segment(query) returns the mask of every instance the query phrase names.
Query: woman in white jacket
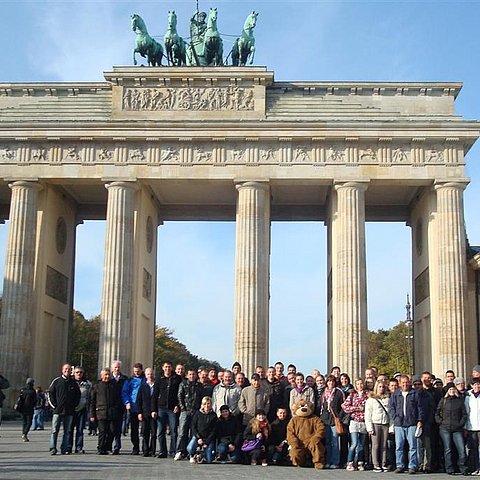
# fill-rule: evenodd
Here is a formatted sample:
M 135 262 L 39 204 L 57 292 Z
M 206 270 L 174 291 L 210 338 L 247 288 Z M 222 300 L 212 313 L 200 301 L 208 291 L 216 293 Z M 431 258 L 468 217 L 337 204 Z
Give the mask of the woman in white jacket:
M 365 407 L 365 422 L 367 431 L 371 437 L 372 445 L 372 459 L 374 467 L 373 471 L 378 472 L 387 471 L 387 440 L 389 427 L 388 404 L 389 399 L 387 393 L 387 386 L 382 382 L 377 381 L 372 392 L 371 396 L 367 399 Z
M 469 458 L 468 464 L 473 471 L 472 475 L 480 475 L 480 461 L 479 457 L 480 441 L 480 379 L 477 378 L 472 381 L 472 389 L 468 391 L 465 397 L 465 404 L 467 415 L 467 421 L 464 428 L 468 431 L 467 443 L 467 447 Z

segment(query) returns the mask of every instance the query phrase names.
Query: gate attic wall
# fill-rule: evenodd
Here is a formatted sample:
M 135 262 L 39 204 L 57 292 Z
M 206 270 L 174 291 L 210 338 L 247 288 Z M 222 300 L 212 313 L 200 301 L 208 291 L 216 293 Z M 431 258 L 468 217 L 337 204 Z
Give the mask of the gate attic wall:
M 102 310 L 101 366 L 120 356 L 127 372 L 136 360 L 150 365 L 153 354 L 151 336 L 155 323 L 156 267 L 156 227 L 164 220 L 235 220 L 237 224 L 235 278 L 235 356 L 249 373 L 260 362 L 268 362 L 268 297 L 270 222 L 300 220 L 324 221 L 328 228 L 328 300 L 329 362 L 358 377 L 366 361 L 365 221 L 403 221 L 412 227 L 413 240 L 423 246 L 412 251 L 416 357 L 417 368 L 435 368 L 435 374 L 450 367 L 460 374 L 471 361 L 465 342 L 452 341 L 459 333 L 472 331 L 465 317 L 466 263 L 458 264 L 464 250 L 463 191 L 469 180 L 465 178 L 465 155 L 479 135 L 479 122 L 465 120 L 455 113 L 454 105 L 461 83 L 308 82 L 275 82 L 273 73 L 262 67 L 234 68 L 149 68 L 115 67 L 105 75 L 106 82 L 0 84 L 0 219 L 10 219 L 3 311 L 0 327 L 0 370 L 19 387 L 28 375 L 45 384 L 58 371 L 60 361 L 67 360 L 72 301 L 75 225 L 87 219 L 107 219 L 107 233 Z M 56 331 L 61 331 L 57 359 L 42 346 Z M 26 337 L 12 325 L 18 318 L 32 329 Z M 20 282 L 10 277 L 14 258 L 24 276 Z M 35 248 L 23 241 L 19 231 L 33 236 Z M 347 352 L 338 332 L 349 332 Z M 27 305 L 20 305 L 17 298 L 28 298 Z M 35 345 L 34 352 L 27 352 L 29 343 Z M 22 209 L 30 213 L 22 220 Z

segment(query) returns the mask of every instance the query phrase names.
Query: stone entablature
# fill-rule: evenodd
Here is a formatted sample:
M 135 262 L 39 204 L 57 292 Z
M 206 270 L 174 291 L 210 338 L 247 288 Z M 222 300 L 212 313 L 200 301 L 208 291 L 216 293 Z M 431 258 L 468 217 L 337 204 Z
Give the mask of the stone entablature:
M 109 142 L 96 141 L 92 138 L 84 139 L 74 142 L 58 138 L 43 142 L 19 138 L 12 142 L 4 143 L 0 142 L 0 165 L 21 164 L 128 164 L 167 165 L 171 164 L 212 165 L 218 164 L 227 165 L 351 165 L 410 166 L 449 165 L 453 166 L 464 165 L 464 146 L 459 138 L 430 139 L 420 138 L 413 138 L 406 142 L 395 141 L 391 138 L 380 138 L 375 141 L 356 138 L 348 138 L 341 140 L 330 140 L 323 138 L 298 139 L 287 137 L 280 137 L 275 140 L 261 141 L 257 138 L 250 138 L 233 142 L 223 139 L 194 139 L 190 137 L 181 138 L 176 141 L 167 141 L 156 138 L 147 137 L 142 141 L 132 139 L 126 144 L 126 137 L 113 139 Z

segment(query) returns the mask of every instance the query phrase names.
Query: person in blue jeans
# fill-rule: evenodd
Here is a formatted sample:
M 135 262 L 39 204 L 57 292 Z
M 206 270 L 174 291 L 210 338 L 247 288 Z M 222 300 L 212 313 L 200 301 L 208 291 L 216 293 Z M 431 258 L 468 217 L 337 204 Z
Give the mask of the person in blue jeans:
M 60 428 L 63 424 L 63 437 L 60 449 L 62 454 L 71 454 L 70 439 L 71 427 L 73 419 L 74 411 L 80 400 L 81 394 L 80 390 L 76 382 L 71 376 L 71 365 L 67 363 L 62 366 L 62 374 L 53 380 L 49 388 L 48 400 L 50 405 L 53 410 L 52 427 L 49 449 L 52 456 L 57 454 L 57 441 Z
M 44 421 L 46 402 L 47 404 L 46 396 L 41 387 L 42 386 L 36 386 L 35 389 L 37 396 L 37 401 L 34 410 L 33 417 L 32 430 L 44 430 Z
M 409 375 L 402 375 L 399 382 L 400 388 L 395 391 L 392 395 L 389 402 L 389 416 L 394 425 L 396 452 L 396 473 L 402 473 L 406 470 L 404 455 L 404 449 L 408 441 L 408 469 L 409 473 L 416 473 L 418 466 L 416 430 L 420 435 L 420 430 L 423 425 L 425 414 L 423 407 L 423 403 L 420 397 L 421 393 L 412 388 Z
M 195 412 L 193 416 L 191 425 L 192 437 L 187 446 L 187 450 L 190 457 L 190 463 L 197 463 L 196 461 L 197 449 L 203 453 L 199 458 L 205 459 L 206 463 L 212 463 L 215 449 L 215 443 L 216 439 L 215 435 L 216 429 L 216 425 L 218 418 L 212 407 L 212 399 L 209 397 L 203 397 L 200 409 Z
M 333 375 L 328 375 L 326 379 L 326 386 L 320 401 L 320 417 L 325 426 L 325 439 L 326 461 L 326 468 L 333 469 L 338 469 L 340 461 L 339 435 L 337 434 L 335 424 L 335 416 L 342 419 L 345 414 L 341 406 L 345 400 L 345 396 L 341 389 L 337 387 L 337 378 Z
M 152 414 L 153 418 L 157 418 L 159 451 L 158 458 L 165 458 L 169 455 L 174 458 L 177 444 L 178 416 L 180 412 L 178 393 L 182 377 L 174 373 L 172 367 L 172 363 L 166 360 L 162 366 L 163 374 L 156 378 L 152 398 Z M 168 421 L 170 432 L 170 444 L 167 451 L 166 432 L 166 427 Z
M 455 466 L 452 459 L 452 439 L 458 455 L 458 468 L 463 475 L 469 475 L 466 463 L 465 444 L 464 446 L 463 432 L 468 417 L 463 397 L 459 393 L 454 383 L 452 381 L 446 385 L 446 394 L 440 401 L 437 407 L 435 415 L 435 419 L 439 427 L 439 431 L 442 441 L 444 449 L 444 456 L 446 473 L 451 474 L 455 474 Z

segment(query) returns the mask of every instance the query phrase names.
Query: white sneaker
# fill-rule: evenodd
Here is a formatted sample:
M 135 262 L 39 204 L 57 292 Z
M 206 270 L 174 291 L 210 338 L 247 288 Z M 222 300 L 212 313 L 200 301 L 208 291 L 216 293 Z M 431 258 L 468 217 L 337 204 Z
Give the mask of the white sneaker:
M 194 456 L 192 456 L 191 458 L 190 456 L 189 462 L 193 464 L 197 463 L 196 462 Z
M 174 461 L 178 461 L 182 459 L 182 454 L 181 452 L 177 452 L 174 457 Z

